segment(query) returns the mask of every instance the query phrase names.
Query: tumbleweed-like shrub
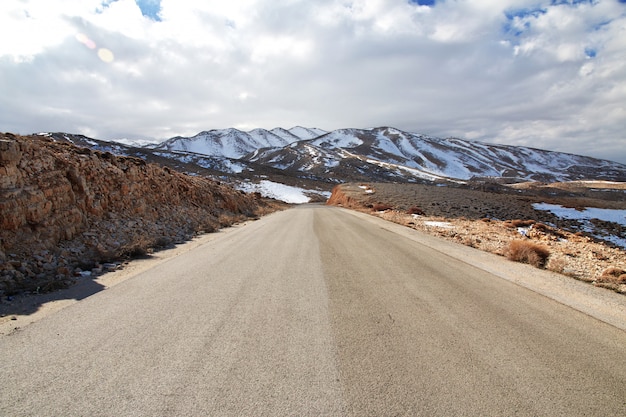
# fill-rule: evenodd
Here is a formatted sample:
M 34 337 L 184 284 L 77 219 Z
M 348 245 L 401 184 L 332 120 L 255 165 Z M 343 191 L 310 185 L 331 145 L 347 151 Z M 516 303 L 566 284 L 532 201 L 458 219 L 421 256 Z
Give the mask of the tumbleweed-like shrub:
M 508 220 L 504 222 L 504 226 L 507 227 L 511 228 L 526 227 L 533 225 L 536 223 L 534 220 L 529 220 L 515 219 L 513 220 Z
M 374 204 L 372 208 L 373 211 L 385 211 L 393 209 L 393 206 L 389 204 L 385 203 L 376 203 L 378 204 Z
M 610 267 L 604 270 L 598 279 L 598 281 L 603 282 L 607 282 L 617 284 L 626 284 L 626 270 L 616 267 Z
M 509 260 L 530 264 L 538 268 L 544 268 L 550 255 L 550 251 L 547 247 L 525 240 L 514 240 L 510 242 L 505 254 Z
M 408 209 L 407 214 L 413 215 L 414 214 L 419 215 L 423 215 L 425 214 L 423 210 L 418 206 L 413 206 Z

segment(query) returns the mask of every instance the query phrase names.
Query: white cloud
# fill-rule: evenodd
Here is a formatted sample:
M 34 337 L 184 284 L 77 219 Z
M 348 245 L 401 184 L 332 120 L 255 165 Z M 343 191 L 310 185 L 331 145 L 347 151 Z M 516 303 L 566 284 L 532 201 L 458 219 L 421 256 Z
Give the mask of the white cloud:
M 626 5 L 613 0 L 551 5 L 551 1 L 515 0 L 438 1 L 434 7 L 421 6 L 402 0 L 252 0 L 225 1 L 161 0 L 157 18 L 145 8 L 152 0 L 138 4 L 133 0 L 104 1 L 96 0 L 3 0 L 0 4 L 0 40 L 0 58 L 0 130 L 27 133 L 46 130 L 77 132 L 103 138 L 159 138 L 194 134 L 201 130 L 234 126 L 265 127 L 304 125 L 327 129 L 389 125 L 416 132 L 530 146 L 584 154 L 626 162 Z

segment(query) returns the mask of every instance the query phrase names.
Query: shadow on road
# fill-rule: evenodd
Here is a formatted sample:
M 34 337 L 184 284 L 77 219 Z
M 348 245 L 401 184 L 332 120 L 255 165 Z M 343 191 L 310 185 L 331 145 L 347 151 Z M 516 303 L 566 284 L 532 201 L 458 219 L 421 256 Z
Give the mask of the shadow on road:
M 4 317 L 14 315 L 28 315 L 37 312 L 44 304 L 55 301 L 66 300 L 82 300 L 106 288 L 97 282 L 92 278 L 82 278 L 74 285 L 68 288 L 42 294 L 27 293 L 10 296 L 3 296 L 0 300 L 0 317 Z

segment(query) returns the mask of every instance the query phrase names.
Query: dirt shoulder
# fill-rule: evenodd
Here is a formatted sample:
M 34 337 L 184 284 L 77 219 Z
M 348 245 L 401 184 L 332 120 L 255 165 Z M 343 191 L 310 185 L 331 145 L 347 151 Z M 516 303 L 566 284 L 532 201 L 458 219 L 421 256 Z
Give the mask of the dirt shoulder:
M 585 183 L 554 185 L 538 185 L 528 184 L 509 187 L 482 184 L 474 188 L 425 185 L 420 184 L 352 183 L 338 186 L 334 191 L 329 203 L 361 211 L 441 238 L 502 256 L 506 256 L 511 242 L 517 240 L 535 243 L 547 249 L 550 253 L 545 269 L 579 280 L 626 294 L 626 251 L 612 246 L 576 229 L 577 222 L 560 219 L 546 211 L 535 210 L 532 204 L 542 202 L 572 207 L 592 207 L 618 209 L 626 209 L 626 195 L 623 184 L 615 184 L 613 189 L 601 191 L 597 184 Z M 604 227 L 604 232 L 624 235 L 624 229 L 618 224 L 598 222 L 598 227 Z

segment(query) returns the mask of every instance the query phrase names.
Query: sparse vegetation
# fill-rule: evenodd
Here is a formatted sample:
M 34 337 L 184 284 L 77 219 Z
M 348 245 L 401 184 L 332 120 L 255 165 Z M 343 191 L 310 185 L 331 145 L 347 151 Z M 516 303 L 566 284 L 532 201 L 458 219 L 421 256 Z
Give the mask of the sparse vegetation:
M 610 267 L 605 269 L 595 282 L 595 285 L 598 286 L 614 290 L 619 292 L 626 287 L 626 269 L 622 268 L 614 267 Z

